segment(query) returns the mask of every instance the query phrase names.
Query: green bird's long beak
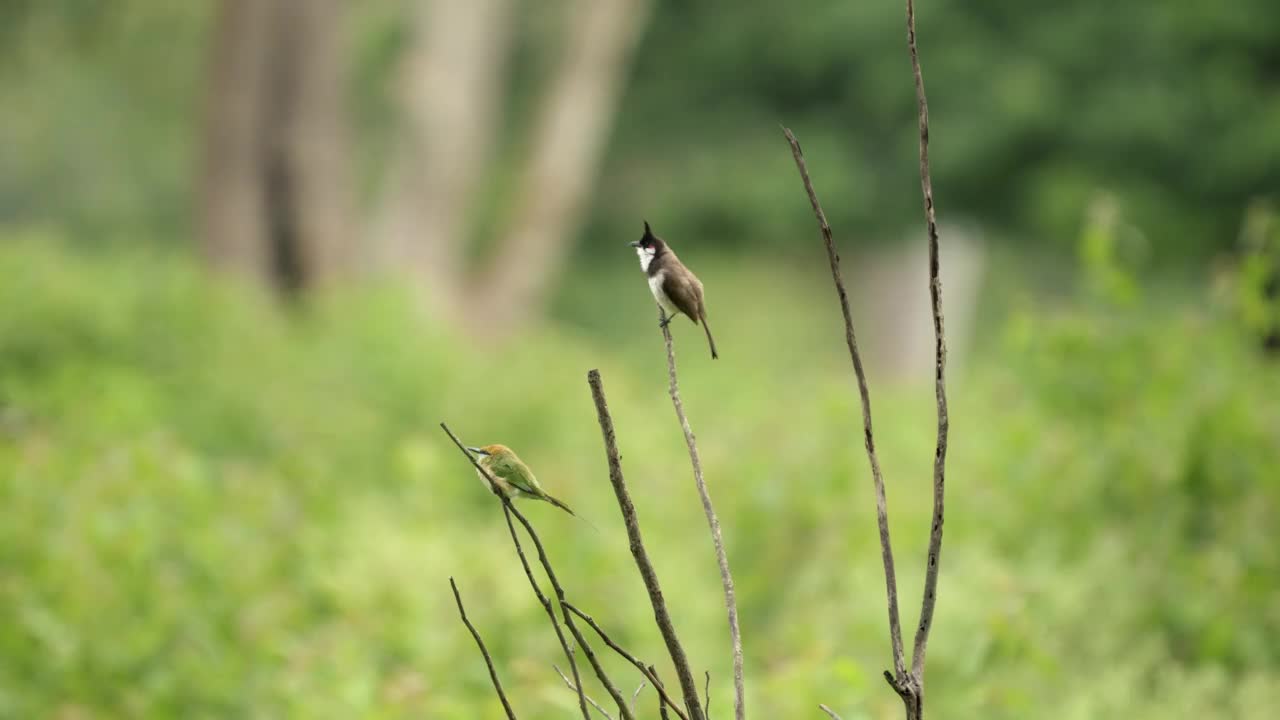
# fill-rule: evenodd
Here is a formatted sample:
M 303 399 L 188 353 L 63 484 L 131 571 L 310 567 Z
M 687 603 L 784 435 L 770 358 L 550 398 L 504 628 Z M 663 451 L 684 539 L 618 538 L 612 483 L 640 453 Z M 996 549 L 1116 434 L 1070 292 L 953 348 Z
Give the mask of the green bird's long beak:
M 482 449 L 474 447 L 468 447 L 467 449 L 470 451 L 480 455 L 488 455 L 488 453 Z

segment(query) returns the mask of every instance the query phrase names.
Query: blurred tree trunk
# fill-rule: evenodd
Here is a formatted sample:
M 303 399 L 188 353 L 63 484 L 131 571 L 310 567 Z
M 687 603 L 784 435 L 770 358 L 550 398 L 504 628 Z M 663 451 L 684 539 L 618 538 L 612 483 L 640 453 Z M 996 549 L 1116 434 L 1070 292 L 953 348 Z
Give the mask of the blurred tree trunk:
M 543 310 L 566 259 L 588 200 L 634 50 L 649 10 L 649 0 L 579 0 L 570 10 L 571 23 L 563 57 L 541 107 L 531 143 L 532 155 L 527 162 L 508 229 L 500 241 L 497 251 L 472 292 L 488 321 L 507 327 L 518 325 Z
M 380 211 L 378 235 L 381 244 L 374 264 L 390 270 L 405 269 L 420 285 L 436 309 L 451 314 L 460 302 L 465 271 L 462 250 L 470 236 L 467 218 L 495 143 L 502 91 L 503 69 L 509 48 L 512 0 L 421 0 L 416 4 L 412 28 L 415 38 L 402 67 L 400 94 L 406 127 L 385 202 Z
M 473 235 L 469 221 L 498 135 L 504 77 L 516 0 L 417 0 L 413 44 L 404 61 L 401 95 L 406 121 L 402 148 L 392 166 L 385 202 L 379 213 L 375 264 L 418 281 L 434 312 L 458 318 L 464 309 L 469 319 L 512 326 L 542 311 L 569 251 L 591 190 L 634 48 L 651 0 L 575 0 L 568 5 L 563 54 L 539 104 L 510 222 L 498 240 L 493 257 L 479 273 L 468 272 L 466 248 Z
M 259 183 L 261 152 L 259 145 L 264 114 L 266 57 L 270 39 L 269 25 L 270 5 L 256 0 L 226 0 L 221 3 L 214 32 L 207 87 L 200 196 L 200 237 L 205 258 L 216 268 L 258 281 L 266 281 L 270 276 L 265 227 L 261 224 L 265 214 Z
M 204 252 L 213 266 L 285 291 L 301 290 L 326 282 L 345 269 L 350 235 L 348 180 L 348 130 L 344 116 L 346 56 L 341 42 L 343 13 L 341 0 L 222 0 L 212 53 L 205 125 L 203 169 L 201 180 L 201 233 Z

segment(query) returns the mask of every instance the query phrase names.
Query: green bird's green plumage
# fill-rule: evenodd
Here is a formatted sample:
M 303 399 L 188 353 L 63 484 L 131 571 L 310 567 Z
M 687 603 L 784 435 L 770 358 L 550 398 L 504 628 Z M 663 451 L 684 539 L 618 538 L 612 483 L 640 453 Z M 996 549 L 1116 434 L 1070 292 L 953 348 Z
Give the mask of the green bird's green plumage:
M 577 517 L 573 510 L 556 498 L 544 491 L 531 470 L 511 449 L 499 444 L 494 444 L 476 448 L 468 448 L 478 454 L 477 463 L 492 475 L 499 485 L 499 490 L 509 498 L 533 498 L 545 501 Z M 483 482 L 489 488 L 489 480 L 483 473 L 479 473 Z

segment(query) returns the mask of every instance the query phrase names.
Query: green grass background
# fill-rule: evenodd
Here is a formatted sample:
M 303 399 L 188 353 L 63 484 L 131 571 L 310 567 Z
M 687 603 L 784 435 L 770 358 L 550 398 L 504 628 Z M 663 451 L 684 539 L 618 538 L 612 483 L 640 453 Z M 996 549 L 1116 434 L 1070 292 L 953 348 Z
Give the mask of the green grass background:
M 575 701 L 551 669 L 561 653 L 512 552 L 500 511 L 436 424 L 445 419 L 468 443 L 508 443 L 600 532 L 545 505 L 524 506 L 545 540 L 570 596 L 637 654 L 670 671 L 614 505 L 585 371 L 602 370 L 629 482 L 678 629 L 697 671 L 711 671 L 714 717 L 731 713 L 731 665 L 718 573 L 667 388 L 661 339 L 630 259 L 565 291 L 557 318 L 513 340 L 453 333 L 423 320 L 400 293 L 370 288 L 323 297 L 305 308 L 285 309 L 203 278 L 185 257 L 141 249 L 73 250 L 38 235 L 0 243 L 0 707 L 3 718 L 487 718 L 501 715 L 482 663 L 454 608 L 447 577 L 455 576 L 522 719 L 573 717 Z M 953 368 L 946 538 L 927 677 L 931 715 L 988 718 L 1269 718 L 1280 701 L 1280 562 L 1275 533 L 1280 484 L 1280 378 L 1207 291 L 1145 289 L 1124 301 L 1080 290 L 1034 301 L 1013 287 L 984 318 L 970 354 Z M 816 718 L 822 701 L 849 719 L 899 717 L 900 703 L 879 676 L 890 663 L 882 572 L 856 392 L 833 294 L 816 240 L 809 268 L 743 259 L 704 264 L 722 359 L 712 364 L 696 327 L 675 325 L 683 392 L 738 583 L 752 718 Z M 908 645 L 921 591 L 935 432 L 930 378 L 889 383 L 872 370 L 873 409 L 888 491 Z M 639 678 L 610 656 L 610 668 L 633 689 Z M 651 691 L 641 697 L 645 717 L 657 715 Z

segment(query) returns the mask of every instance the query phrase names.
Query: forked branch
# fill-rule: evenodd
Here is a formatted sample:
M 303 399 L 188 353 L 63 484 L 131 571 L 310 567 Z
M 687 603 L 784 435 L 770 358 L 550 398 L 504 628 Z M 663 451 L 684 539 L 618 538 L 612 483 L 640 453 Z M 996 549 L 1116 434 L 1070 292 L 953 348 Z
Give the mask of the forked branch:
M 907 676 L 900 625 L 895 569 L 888 523 L 886 492 L 874 440 L 870 395 L 864 367 L 858 347 L 846 290 L 840 272 L 840 259 L 833 240 L 832 232 L 811 180 L 799 142 L 789 128 L 782 129 L 791 147 L 794 159 L 817 221 L 827 254 L 844 321 L 846 342 L 853 366 L 860 394 L 864 432 L 864 444 L 868 458 L 874 486 L 878 527 L 886 585 L 889 625 L 896 683 L 905 683 Z
M 570 604 L 566 603 L 568 610 L 578 616 L 590 626 L 610 648 L 614 650 L 618 655 L 632 664 L 653 684 L 660 698 L 661 702 L 668 706 L 683 720 L 688 720 L 687 716 L 671 698 L 665 690 L 652 665 L 647 666 L 631 653 L 620 646 L 608 636 L 593 618 Z
M 933 510 L 921 614 L 913 649 L 912 673 L 919 693 L 918 703 L 922 703 L 924 665 L 928 639 L 934 612 L 944 523 L 945 469 L 949 430 L 949 421 L 945 383 L 946 351 L 940 277 L 939 242 L 929 165 L 929 143 L 928 108 L 917 49 L 914 0 L 907 0 L 907 38 L 917 100 L 919 139 L 919 157 L 920 175 L 929 246 L 929 276 L 932 314 L 935 339 L 935 393 L 937 416 L 937 432 L 933 474 Z
M 540 560 L 559 596 L 562 592 L 550 563 L 543 551 L 541 542 L 532 526 L 514 506 L 510 499 L 498 490 L 501 484 L 484 468 L 477 461 L 445 423 L 441 421 L 440 426 L 467 459 L 486 479 L 493 493 L 502 503 L 515 550 L 535 595 L 546 613 L 570 666 L 578 696 L 580 712 L 585 720 L 590 720 L 587 697 L 583 690 L 579 671 L 573 650 L 570 646 L 556 618 L 551 602 L 541 590 L 534 576 L 514 527 L 511 523 L 511 515 L 517 517 L 533 539 L 538 550 Z
M 613 720 L 612 716 L 596 701 L 587 694 L 586 700 L 597 712 L 607 720 Z M 571 691 L 580 692 L 580 688 L 575 685 L 557 666 L 553 664 L 553 669 Z
M 919 167 L 928 238 L 930 295 L 935 342 L 935 389 L 937 416 L 937 440 L 933 471 L 933 509 L 924 588 L 919 624 L 915 635 L 910 672 L 906 671 L 898 611 L 896 582 L 891 544 L 888 530 L 885 492 L 873 441 L 869 393 L 857 346 L 846 294 L 839 269 L 839 258 L 834 246 L 831 230 L 813 187 L 798 141 L 789 129 L 783 128 L 823 237 L 844 318 L 847 343 L 857 378 L 862 404 L 865 444 L 875 485 L 877 512 L 886 582 L 894 672 L 884 671 L 885 678 L 903 700 L 908 720 L 919 720 L 923 714 L 923 676 L 928 639 L 934 613 L 944 520 L 945 468 L 949 428 L 945 383 L 946 349 L 940 278 L 939 242 L 929 167 L 929 135 L 927 103 L 918 55 L 914 0 L 906 0 L 907 42 L 917 100 L 919 140 Z M 836 714 L 824 705 L 820 708 L 834 718 Z
M 592 648 L 565 609 L 565 593 L 553 570 L 539 538 L 534 531 L 531 524 L 508 503 L 503 509 L 515 548 L 531 585 L 547 613 L 566 653 L 572 664 L 573 656 L 557 623 L 549 601 L 541 591 L 535 580 L 514 526 L 511 521 L 512 515 L 516 516 L 534 541 L 539 557 L 560 603 L 563 621 L 586 656 L 597 677 L 618 706 L 622 720 L 635 720 L 633 713 L 597 658 Z M 572 668 L 576 676 L 573 685 L 580 699 L 595 706 L 595 702 L 583 692 L 576 665 Z

